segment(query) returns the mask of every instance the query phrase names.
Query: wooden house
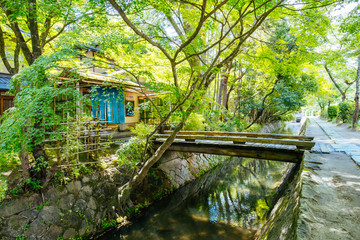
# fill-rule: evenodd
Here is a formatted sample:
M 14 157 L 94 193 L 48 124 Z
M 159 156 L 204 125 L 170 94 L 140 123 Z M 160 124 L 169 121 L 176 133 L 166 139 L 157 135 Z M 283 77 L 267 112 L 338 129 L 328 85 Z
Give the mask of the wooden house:
M 149 95 L 149 97 L 155 97 L 155 95 L 150 92 L 145 90 L 143 86 L 131 81 L 93 72 L 78 72 L 78 77 L 76 84 L 77 88 L 84 96 L 89 95 L 91 102 L 91 114 L 93 118 L 100 120 L 102 124 L 108 126 L 106 127 L 117 129 L 121 131 L 133 126 L 141 121 L 141 115 L 143 115 L 142 111 L 139 110 L 139 103 L 144 101 L 145 96 L 143 92 Z M 60 77 L 61 81 L 71 80 L 65 77 L 64 77 Z
M 148 123 L 154 123 L 153 119 L 153 115 L 151 110 L 144 111 L 139 109 L 139 104 L 147 101 L 143 91 L 147 94 L 148 97 L 155 98 L 156 94 L 149 92 L 142 86 L 130 80 L 132 78 L 126 74 L 122 73 L 120 78 L 111 76 L 109 73 L 109 69 L 114 69 L 115 65 L 114 60 L 103 55 L 98 47 L 99 46 L 87 46 L 81 48 L 83 52 L 83 56 L 79 56 L 80 60 L 86 61 L 96 57 L 103 59 L 102 64 L 96 64 L 96 61 L 88 62 L 88 72 L 77 72 L 80 76 L 80 80 L 78 81 L 79 89 L 83 95 L 90 94 L 92 103 L 91 111 L 94 118 L 100 119 L 102 123 L 108 127 L 117 128 L 120 130 L 126 130 L 141 121 Z
M 10 85 L 11 75 L 6 73 L 0 73 L 0 116 L 2 116 L 4 111 L 14 106 L 14 96 L 10 95 L 7 93 L 9 89 Z

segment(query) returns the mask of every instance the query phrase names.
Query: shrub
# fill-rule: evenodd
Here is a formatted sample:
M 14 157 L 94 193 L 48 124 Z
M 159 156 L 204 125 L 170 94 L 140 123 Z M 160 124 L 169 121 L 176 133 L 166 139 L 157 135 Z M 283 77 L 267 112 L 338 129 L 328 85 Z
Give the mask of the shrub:
M 329 119 L 333 119 L 337 117 L 338 113 L 338 107 L 336 106 L 329 106 L 328 109 L 328 115 Z
M 147 135 L 149 135 L 155 128 L 155 126 L 146 124 L 142 122 L 137 124 L 136 123 L 135 127 L 131 128 L 130 129 L 131 132 L 135 134 L 138 138 L 142 139 L 146 139 Z
M 132 168 L 136 168 L 138 163 L 142 160 L 142 154 L 144 153 L 146 145 L 146 141 L 147 135 L 148 135 L 154 130 L 154 126 L 145 124 L 146 123 L 140 123 L 135 126 L 135 127 L 130 129 L 136 136 L 132 137 L 128 142 L 126 142 L 120 146 L 116 153 L 117 153 L 119 161 L 119 165 L 121 165 L 125 164 L 131 166 Z M 147 146 L 148 149 L 151 145 L 151 142 L 149 142 Z M 144 156 L 145 160 L 148 156 L 147 154 Z
M 257 123 L 253 124 L 248 130 L 250 132 L 259 132 L 262 128 L 263 126 L 259 124 L 255 124 Z
M 141 161 L 142 154 L 144 151 L 146 141 L 137 137 L 133 137 L 127 142 L 126 142 L 120 146 L 116 153 L 117 153 L 119 161 L 119 166 L 124 165 L 124 164 L 133 167 L 131 168 L 136 168 L 138 163 Z
M 343 122 L 343 123 L 349 118 L 351 118 L 351 108 L 350 104 L 345 102 L 340 102 L 338 106 L 339 110 L 339 116 Z
M 191 113 L 186 122 L 184 128 L 184 130 L 197 131 L 201 131 L 205 129 L 204 118 L 202 115 L 195 113 Z
M 221 120 L 218 124 L 218 130 L 228 132 L 234 132 L 235 130 L 235 126 L 236 128 L 235 122 L 231 120 L 229 120 L 225 122 L 221 122 Z

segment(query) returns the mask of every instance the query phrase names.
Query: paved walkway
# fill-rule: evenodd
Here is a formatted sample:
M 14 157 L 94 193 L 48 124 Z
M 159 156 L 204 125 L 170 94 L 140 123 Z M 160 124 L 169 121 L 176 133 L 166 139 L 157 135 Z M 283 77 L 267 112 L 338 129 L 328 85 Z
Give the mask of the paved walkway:
M 316 145 L 313 149 L 313 151 L 318 152 L 327 153 L 334 152 L 344 152 L 356 162 L 360 167 L 360 132 L 355 132 L 348 128 L 347 124 L 345 124 L 338 126 L 330 122 L 325 121 L 318 118 L 312 118 L 311 120 L 317 123 L 325 133 L 328 138 L 322 136 L 320 140 L 319 138 Z
M 306 153 L 304 167 L 302 175 L 303 180 L 302 195 L 300 203 L 300 212 L 298 224 L 298 239 L 305 240 L 324 240 L 347 239 L 360 239 L 360 167 L 355 164 L 354 159 L 360 151 L 360 134 L 352 131 L 344 126 L 339 127 L 333 124 L 317 119 L 312 118 L 311 122 L 306 131 L 306 135 L 314 136 L 317 143 L 317 148 L 311 153 Z

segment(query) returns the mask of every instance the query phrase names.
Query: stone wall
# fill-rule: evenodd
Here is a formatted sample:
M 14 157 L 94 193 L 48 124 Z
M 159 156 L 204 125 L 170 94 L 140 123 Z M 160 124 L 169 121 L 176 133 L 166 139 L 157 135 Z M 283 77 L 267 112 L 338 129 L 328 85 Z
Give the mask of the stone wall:
M 0 214 L 1 218 L 0 227 L 0 239 L 14 239 L 22 237 L 28 239 L 57 239 L 62 236 L 65 240 L 77 236 L 82 236 L 89 235 L 101 229 L 103 219 L 113 214 L 118 206 L 117 195 L 117 187 L 127 182 L 126 173 L 118 168 L 112 168 L 85 177 L 56 188 L 51 188 L 43 194 L 34 194 L 28 197 L 24 196 L 20 198 L 9 201 L 2 202 L 0 208 Z
M 195 154 L 176 152 L 169 152 L 171 151 L 165 153 L 159 161 L 158 169 L 162 170 L 170 181 L 171 185 L 177 188 L 193 180 L 200 175 L 202 175 L 206 171 L 212 168 L 217 165 L 222 161 L 224 157 L 220 156 L 204 154 Z
M 58 238 L 69 239 L 77 237 L 87 237 L 98 233 L 120 216 L 124 216 L 126 214 L 120 209 L 118 195 L 118 188 L 129 180 L 130 171 L 124 167 L 120 168 L 109 168 L 102 172 L 95 173 L 90 176 L 86 176 L 71 182 L 63 186 L 54 187 L 41 194 L 34 194 L 6 201 L 0 202 L 0 239 L 45 239 L 49 240 Z M 215 156 L 207 156 L 203 154 L 190 154 L 170 152 L 166 152 L 156 166 L 157 178 L 160 181 L 152 181 L 151 176 L 144 181 L 143 189 L 139 189 L 140 193 L 138 196 L 143 196 L 145 192 L 151 192 L 156 194 L 157 189 L 167 193 L 191 181 L 216 165 L 222 161 L 223 157 Z M 145 198 L 131 199 L 138 203 L 145 201 Z M 155 187 L 152 185 L 156 185 L 155 190 L 147 191 L 145 188 Z M 156 199 L 152 196 L 146 199 L 147 202 Z M 164 181 L 169 184 L 163 185 Z
M 297 221 L 300 209 L 300 202 L 302 186 L 302 179 L 301 175 L 303 167 L 304 160 L 299 164 L 289 164 L 281 184 L 278 188 L 276 193 L 272 200 L 273 204 L 267 217 L 266 221 L 263 225 L 263 227 L 258 230 L 256 234 L 256 240 L 279 240 L 296 239 L 297 231 Z

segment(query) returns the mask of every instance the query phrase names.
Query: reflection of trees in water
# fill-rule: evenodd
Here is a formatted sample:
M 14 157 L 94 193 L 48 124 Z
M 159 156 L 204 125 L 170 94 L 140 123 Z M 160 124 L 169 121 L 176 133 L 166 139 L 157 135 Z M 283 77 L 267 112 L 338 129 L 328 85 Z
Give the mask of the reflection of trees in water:
M 240 227 L 249 229 L 259 225 L 262 221 L 269 204 L 269 197 L 275 190 L 269 188 L 281 179 L 281 174 L 284 168 L 284 163 L 274 162 L 262 160 L 250 159 L 243 159 L 240 164 L 237 162 L 235 169 L 225 176 L 215 184 L 212 187 L 209 195 L 206 194 L 202 195 L 208 199 L 203 201 L 207 206 L 202 206 L 204 210 L 208 211 L 210 221 L 231 223 Z
M 252 239 L 255 231 L 250 229 L 257 229 L 265 215 L 264 212 L 267 206 L 264 200 L 270 198 L 271 194 L 276 191 L 270 187 L 274 187 L 274 183 L 281 180 L 282 174 L 285 167 L 285 163 L 261 160 L 234 158 L 232 157 L 200 178 L 185 187 L 180 189 L 168 199 L 165 199 L 140 219 L 129 229 L 121 234 L 111 236 L 107 235 L 106 239 L 154 239 L 158 240 L 163 239 L 193 239 L 200 240 L 221 239 L 225 240 L 230 239 L 235 239 L 239 240 Z

